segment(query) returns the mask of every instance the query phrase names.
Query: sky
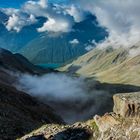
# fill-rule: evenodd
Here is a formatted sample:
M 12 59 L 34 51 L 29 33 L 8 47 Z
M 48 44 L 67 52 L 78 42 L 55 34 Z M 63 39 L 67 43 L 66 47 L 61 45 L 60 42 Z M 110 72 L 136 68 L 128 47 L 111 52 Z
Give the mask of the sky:
M 0 7 L 12 7 L 16 8 L 23 4 L 23 3 L 27 1 L 28 0 L 0 0 Z
M 7 7 L 12 8 L 18 8 L 24 3 L 28 1 L 29 0 L 0 0 L 0 8 L 9 8 Z M 68 0 L 49 0 L 49 2 L 54 3 L 54 2 L 57 3 L 64 2 Z M 35 1 L 37 0 L 32 0 Z

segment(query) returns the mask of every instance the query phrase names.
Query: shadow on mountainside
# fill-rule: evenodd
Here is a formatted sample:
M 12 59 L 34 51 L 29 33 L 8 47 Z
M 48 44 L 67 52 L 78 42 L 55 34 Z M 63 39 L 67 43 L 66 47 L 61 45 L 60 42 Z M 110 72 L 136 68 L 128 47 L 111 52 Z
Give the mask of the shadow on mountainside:
M 140 90 L 140 86 L 130 85 L 122 84 L 118 84 L 102 83 L 98 82 L 100 81 L 91 80 L 87 80 L 86 82 L 88 86 L 88 90 L 91 91 L 93 90 L 102 91 L 106 94 L 107 94 L 107 98 L 106 98 L 105 102 L 102 103 L 102 99 L 100 102 L 101 102 L 101 105 L 96 112 L 96 114 L 101 115 L 103 115 L 108 112 L 112 112 L 113 106 L 114 105 L 113 100 L 113 95 L 115 94 L 119 94 L 117 93 L 121 94 L 134 92 L 139 92 Z M 94 95 L 94 92 L 93 93 Z
M 19 91 L 14 88 L 4 84 L 0 82 L 0 130 L 1 128 L 0 135 L 0 139 L 5 140 L 14 140 L 40 127 L 44 124 L 53 123 L 63 123 L 62 119 L 54 113 L 53 109 L 46 105 L 38 101 L 34 98 L 23 92 Z
M 91 136 L 90 132 L 87 132 L 89 131 L 83 128 L 70 128 L 68 129 L 63 131 L 56 134 L 51 140 L 89 140 Z
M 140 86 L 131 85 L 127 84 L 115 84 L 105 83 L 101 83 L 98 81 L 91 80 L 87 81 L 87 82 L 89 90 L 95 90 L 93 89 L 106 91 L 112 94 L 123 93 L 135 92 L 139 92 L 140 90 Z M 93 83 L 95 84 L 92 84 Z
M 91 134 L 87 129 L 81 128 L 69 128 L 65 130 L 57 133 L 57 134 L 53 136 L 54 135 L 49 135 L 51 136 L 47 139 L 42 135 L 34 136 L 31 137 L 26 139 L 27 140 L 89 140 L 91 138 Z

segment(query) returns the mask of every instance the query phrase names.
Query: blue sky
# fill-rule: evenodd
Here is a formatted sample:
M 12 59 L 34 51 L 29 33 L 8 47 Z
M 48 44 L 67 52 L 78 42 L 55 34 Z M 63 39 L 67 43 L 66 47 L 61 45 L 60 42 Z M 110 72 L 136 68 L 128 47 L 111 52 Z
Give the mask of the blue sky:
M 0 7 L 12 7 L 17 8 L 18 7 L 22 4 L 28 0 L 0 0 Z
M 24 2 L 29 1 L 27 0 L 0 0 L 0 7 L 3 8 L 7 8 L 8 7 L 13 8 L 17 8 L 21 6 Z M 57 2 L 58 3 L 59 2 L 63 2 L 68 0 L 48 0 L 51 2 Z M 35 1 L 37 0 L 33 0 Z

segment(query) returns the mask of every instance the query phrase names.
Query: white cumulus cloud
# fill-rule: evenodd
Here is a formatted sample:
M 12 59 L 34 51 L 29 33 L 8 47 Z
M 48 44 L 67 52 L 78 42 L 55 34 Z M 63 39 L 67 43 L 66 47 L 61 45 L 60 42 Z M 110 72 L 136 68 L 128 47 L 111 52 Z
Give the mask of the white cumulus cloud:
M 42 8 L 46 8 L 48 3 L 48 0 L 41 0 L 38 2 Z
M 71 28 L 69 22 L 67 20 L 61 19 L 56 19 L 49 17 L 47 21 L 43 24 L 43 26 L 37 29 L 39 33 L 40 32 L 44 32 L 46 31 L 53 32 L 68 32 L 70 29 Z
M 108 101 L 109 98 L 110 100 L 110 96 L 107 92 L 100 90 L 96 91 L 98 90 L 92 88 L 93 91 L 89 91 L 86 82 L 85 84 L 85 79 L 81 77 L 77 78 L 68 76 L 69 75 L 52 73 L 45 75 L 39 76 L 25 75 L 27 74 L 19 76 L 19 81 L 18 85 L 15 85 L 18 89 L 26 92 L 27 93 L 48 104 L 57 111 L 57 113 L 66 121 L 64 122 L 73 123 L 76 121 L 81 121 L 86 120 L 95 114 L 97 114 L 98 110 L 101 106 L 105 106 Z M 93 80 L 92 84 L 93 88 L 96 83 L 97 82 L 94 81 Z
M 6 27 L 8 31 L 15 30 L 13 31 L 19 32 L 24 26 L 32 24 L 36 22 L 37 21 L 35 17 L 33 16 L 35 15 L 30 14 L 32 15 L 28 15 L 30 16 L 26 18 L 26 17 L 14 14 L 12 14 L 9 18 L 6 24 Z
M 90 51 L 95 48 L 91 45 L 89 45 L 85 47 L 86 52 L 87 51 Z
M 18 24 L 19 18 L 19 17 L 14 14 L 10 17 L 9 18 L 9 19 L 7 23 L 6 27 L 8 31 L 12 30 L 12 29 L 17 31 L 18 33 L 20 31 L 19 22 Z
M 88 2 L 84 0 L 80 0 L 80 1 L 77 0 L 77 2 L 81 5 L 83 9 L 88 11 L 95 15 L 96 15 L 99 25 L 105 27 L 109 33 L 109 38 L 106 39 L 105 42 L 102 43 L 102 46 L 100 43 L 100 48 L 101 46 L 104 47 L 110 45 L 111 45 L 117 48 L 118 47 L 122 47 L 122 46 L 126 47 L 130 47 L 140 41 L 140 1 L 138 0 L 88 0 Z
M 68 42 L 71 43 L 69 44 L 76 45 L 80 43 L 78 39 L 74 39 Z
M 73 5 L 69 6 L 66 10 L 66 12 L 74 18 L 75 22 L 81 22 L 84 18 L 84 12 L 79 8 Z
M 82 10 L 80 6 L 75 5 L 75 3 L 69 3 L 57 4 L 53 3 L 51 4 L 47 1 L 49 0 L 29 0 L 22 5 L 20 9 L 8 8 L 4 8 L 4 12 L 9 16 L 10 16 L 8 23 L 6 24 L 6 28 L 9 30 L 14 30 L 18 32 L 25 26 L 30 24 L 34 23 L 35 19 L 37 19 L 37 17 L 43 17 L 47 19 L 48 19 L 43 25 L 43 26 L 38 28 L 37 31 L 40 32 L 47 32 L 45 31 L 52 32 L 67 32 L 71 31 L 73 26 L 76 22 L 80 22 L 85 19 L 86 15 L 84 11 Z M 19 20 L 18 21 L 18 22 L 15 21 Z M 30 15 L 30 19 L 29 17 Z

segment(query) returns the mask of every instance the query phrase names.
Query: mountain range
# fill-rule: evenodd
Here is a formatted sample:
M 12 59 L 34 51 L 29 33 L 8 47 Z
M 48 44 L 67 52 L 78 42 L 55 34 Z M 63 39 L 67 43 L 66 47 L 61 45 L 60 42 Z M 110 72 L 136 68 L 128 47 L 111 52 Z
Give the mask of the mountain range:
M 98 43 L 100 41 L 104 39 L 108 34 L 105 29 L 99 26 L 97 22 L 96 17 L 92 15 L 88 15 L 86 19 L 85 20 L 75 24 L 72 31 L 67 33 L 57 34 L 51 34 L 46 32 L 42 33 L 37 31 L 37 28 L 41 27 L 43 24 L 47 19 L 43 17 L 37 17 L 37 22 L 31 25 L 28 25 L 22 28 L 20 32 L 11 31 L 7 31 L 7 30 L 4 25 L 7 21 L 8 21 L 9 17 L 1 11 L 0 14 L 1 15 L 0 22 L 0 44 L 1 48 L 4 48 L 16 53 L 16 52 L 20 53 L 27 58 L 33 63 L 38 65 L 45 64 L 56 64 L 61 65 L 81 55 L 85 54 L 85 53 L 90 50 L 87 50 L 91 46 L 95 46 L 94 42 Z M 8 37 L 8 42 L 7 40 Z

